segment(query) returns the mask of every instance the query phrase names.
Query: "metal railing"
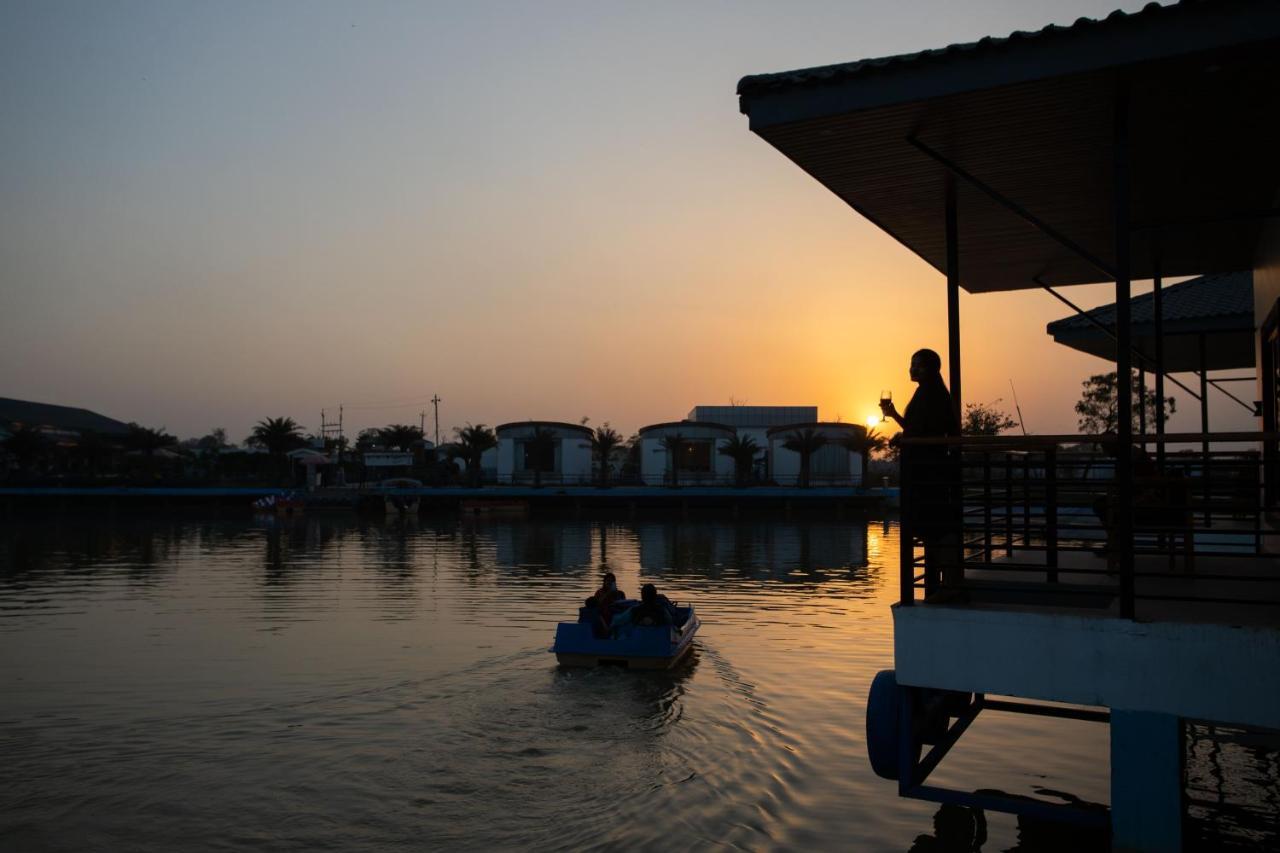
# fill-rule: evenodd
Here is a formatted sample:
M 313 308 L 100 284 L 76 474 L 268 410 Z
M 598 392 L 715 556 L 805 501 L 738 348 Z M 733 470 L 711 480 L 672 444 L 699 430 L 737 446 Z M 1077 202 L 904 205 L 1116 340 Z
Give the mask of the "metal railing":
M 1118 602 L 1121 616 L 1134 616 L 1138 601 L 1193 602 L 1234 606 L 1280 606 L 1280 560 L 1261 560 L 1272 532 L 1267 524 L 1262 445 L 1277 437 L 1256 432 L 1135 436 L 1130 502 L 1120 502 L 1116 477 L 1114 436 L 983 437 L 903 440 L 900 602 L 910 606 L 921 589 L 927 598 L 983 600 L 1024 604 L 1088 604 L 1109 607 Z

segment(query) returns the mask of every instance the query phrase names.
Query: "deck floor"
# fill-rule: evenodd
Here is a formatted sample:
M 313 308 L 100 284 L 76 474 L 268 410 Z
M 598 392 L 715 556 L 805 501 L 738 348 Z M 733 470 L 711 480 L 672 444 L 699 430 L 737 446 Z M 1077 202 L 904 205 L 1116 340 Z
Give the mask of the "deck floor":
M 1190 570 L 1180 554 L 1171 566 L 1168 555 L 1138 555 L 1135 559 L 1136 616 L 1141 621 L 1178 621 L 1280 628 L 1280 556 L 1261 555 L 1213 556 L 1198 553 Z M 1012 558 L 1001 547 L 988 564 L 969 562 L 964 570 L 969 602 L 963 606 L 1004 609 L 1052 609 L 1067 612 L 1093 612 L 1119 616 L 1119 576 L 1107 573 L 1107 561 L 1104 555 L 1083 551 L 1067 551 L 1059 553 L 1056 583 L 1050 581 L 1049 572 L 1032 567 L 1046 565 L 1044 550 L 1014 548 Z M 1025 592 L 1012 594 L 987 588 L 996 585 L 1025 587 Z M 1216 602 L 1208 599 L 1240 599 L 1240 602 Z M 1163 597 L 1195 599 L 1190 601 L 1168 600 Z M 1024 570 L 1010 571 L 1016 566 L 1026 566 Z M 1202 547 L 1197 537 L 1197 551 Z

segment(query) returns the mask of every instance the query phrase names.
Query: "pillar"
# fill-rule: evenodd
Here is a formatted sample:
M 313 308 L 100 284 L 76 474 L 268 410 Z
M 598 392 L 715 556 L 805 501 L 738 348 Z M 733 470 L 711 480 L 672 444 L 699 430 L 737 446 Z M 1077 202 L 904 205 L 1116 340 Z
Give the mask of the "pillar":
M 1181 720 L 1176 716 L 1158 713 L 1112 709 L 1110 726 L 1111 742 L 1111 814 L 1113 850 L 1134 853 L 1182 850 L 1183 792 L 1183 741 Z

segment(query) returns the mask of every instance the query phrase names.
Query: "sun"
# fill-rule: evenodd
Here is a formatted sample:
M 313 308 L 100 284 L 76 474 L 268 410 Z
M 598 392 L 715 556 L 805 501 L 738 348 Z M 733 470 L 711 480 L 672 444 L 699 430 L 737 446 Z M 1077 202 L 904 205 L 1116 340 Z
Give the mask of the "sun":
M 878 426 L 882 421 L 882 415 L 878 412 L 873 414 L 868 414 L 866 418 L 866 424 L 868 428 Z

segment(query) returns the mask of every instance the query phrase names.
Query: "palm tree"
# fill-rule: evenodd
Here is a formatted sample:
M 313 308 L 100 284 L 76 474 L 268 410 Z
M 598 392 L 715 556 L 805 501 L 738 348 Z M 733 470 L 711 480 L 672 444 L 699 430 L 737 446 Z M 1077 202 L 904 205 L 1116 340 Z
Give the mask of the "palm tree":
M 464 427 L 455 427 L 455 443 L 449 452 L 456 458 L 461 458 L 465 463 L 472 486 L 477 488 L 480 484 L 481 466 L 484 452 L 497 446 L 497 439 L 494 431 L 483 424 L 473 425 L 469 423 Z
M 623 445 L 624 440 L 622 435 L 611 427 L 606 421 L 602 426 L 594 430 L 591 441 L 592 449 L 599 466 L 599 483 L 601 487 L 607 487 L 611 470 L 612 458 L 615 451 Z
M 423 431 L 417 426 L 398 424 L 392 424 L 384 428 L 377 430 L 379 441 L 386 448 L 396 448 L 403 451 L 410 450 L 414 442 L 421 441 L 424 437 Z
M 133 450 L 141 451 L 149 458 L 154 457 L 154 451 L 177 445 L 178 441 L 176 437 L 165 432 L 163 427 L 158 429 L 147 428 L 131 422 L 127 425 L 129 430 L 123 440 L 126 447 Z
M 666 452 L 671 472 L 671 488 L 679 488 L 680 453 L 686 443 L 686 439 L 681 432 L 664 435 L 661 440 L 661 449 Z
M 250 446 L 262 448 L 275 455 L 281 455 L 303 446 L 306 442 L 300 427 L 291 417 L 261 419 L 254 427 L 246 442 Z
M 28 426 L 24 426 L 3 440 L 3 446 L 6 453 L 14 457 L 18 464 L 20 471 L 25 471 L 53 446 L 51 441 L 38 429 Z
M 745 486 L 760 450 L 759 446 L 753 437 L 735 434 L 732 438 L 718 448 L 718 453 L 729 457 L 735 462 L 735 485 L 740 488 Z
M 888 440 L 874 429 L 860 430 L 844 437 L 840 440 L 840 444 L 849 451 L 860 454 L 862 467 L 862 480 L 865 487 L 867 483 L 871 454 L 875 452 L 882 451 L 888 446 Z
M 285 455 L 290 451 L 304 446 L 306 442 L 300 427 L 292 418 L 286 417 L 260 419 L 245 442 L 250 446 L 266 449 L 276 461 L 278 475 L 282 475 L 285 469 Z
M 554 455 L 559 438 L 557 432 L 537 424 L 523 443 L 526 468 L 531 462 L 534 479 L 534 488 L 540 488 L 543 471 L 551 471 L 554 466 Z
M 783 443 L 784 448 L 800 455 L 799 487 L 808 489 L 810 482 L 810 466 L 812 455 L 827 444 L 827 437 L 814 428 L 806 428 L 789 433 Z

